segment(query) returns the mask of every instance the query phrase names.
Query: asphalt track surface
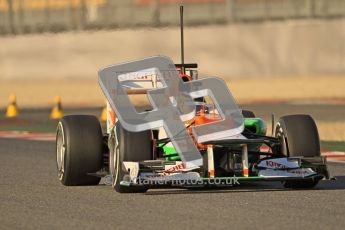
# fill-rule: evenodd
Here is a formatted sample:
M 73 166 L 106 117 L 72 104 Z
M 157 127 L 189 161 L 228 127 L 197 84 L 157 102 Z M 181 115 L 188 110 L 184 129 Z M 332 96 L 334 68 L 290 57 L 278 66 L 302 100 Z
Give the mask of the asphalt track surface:
M 231 189 L 190 191 L 182 189 L 158 190 L 150 190 L 144 194 L 118 194 L 109 186 L 104 185 L 76 187 L 65 187 L 58 182 L 55 161 L 55 142 L 48 142 L 11 139 L 0 139 L 0 229 L 98 229 L 103 228 L 114 229 L 262 229 L 343 229 L 345 222 L 345 164 L 330 163 L 329 168 L 336 181 L 321 181 L 315 190 L 284 190 L 279 182 L 269 183 L 248 183 Z

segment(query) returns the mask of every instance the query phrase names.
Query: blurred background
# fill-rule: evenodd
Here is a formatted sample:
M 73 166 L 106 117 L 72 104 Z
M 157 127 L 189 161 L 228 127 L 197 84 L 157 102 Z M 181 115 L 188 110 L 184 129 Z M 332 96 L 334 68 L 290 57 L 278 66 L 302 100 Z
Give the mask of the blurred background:
M 281 115 L 292 113 L 309 113 L 317 120 L 322 140 L 345 141 L 345 0 L 144 0 L 0 0 L 0 102 L 1 114 L 0 130 L 23 130 L 33 132 L 53 132 L 55 123 L 49 120 L 49 109 L 57 105 L 54 97 L 61 96 L 60 104 L 66 109 L 66 114 L 84 112 L 99 115 L 104 104 L 104 98 L 97 82 L 97 71 L 104 66 L 160 54 L 170 56 L 177 64 L 180 59 L 179 7 L 182 2 L 185 7 L 185 54 L 186 62 L 199 63 L 199 76 L 219 76 L 226 80 L 230 89 L 242 107 L 256 110 L 257 114 L 269 120 L 271 112 Z M 14 119 L 6 118 L 5 113 L 9 103 L 9 95 L 16 95 L 16 105 L 22 112 Z M 36 125 L 42 123 L 38 130 Z
M 80 29 L 93 30 L 119 28 L 126 28 L 130 26 L 144 26 L 153 27 L 178 25 L 179 21 L 176 5 L 183 2 L 186 6 L 185 24 L 190 25 L 221 24 L 240 22 L 256 22 L 272 20 L 301 19 L 331 19 L 340 18 L 345 16 L 345 2 L 342 0 L 183 0 L 128 0 L 124 1 L 106 0 L 0 0 L 0 20 L 1 18 L 0 31 L 3 34 L 15 34 L 49 32 L 57 32 Z

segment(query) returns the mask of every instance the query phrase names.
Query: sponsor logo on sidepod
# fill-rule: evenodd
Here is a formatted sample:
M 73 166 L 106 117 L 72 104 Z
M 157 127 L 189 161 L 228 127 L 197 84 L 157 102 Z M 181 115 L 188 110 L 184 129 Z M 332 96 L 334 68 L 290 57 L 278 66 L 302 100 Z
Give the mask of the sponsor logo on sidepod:
M 267 160 L 266 162 L 266 166 L 270 167 L 271 168 L 286 169 L 290 168 L 280 163 L 278 163 L 274 161 Z

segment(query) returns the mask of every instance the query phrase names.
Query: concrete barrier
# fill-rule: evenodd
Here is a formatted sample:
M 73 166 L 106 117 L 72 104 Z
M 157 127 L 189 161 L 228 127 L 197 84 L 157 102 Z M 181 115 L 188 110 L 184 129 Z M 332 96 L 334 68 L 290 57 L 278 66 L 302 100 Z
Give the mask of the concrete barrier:
M 238 24 L 218 26 L 188 27 L 185 30 L 186 61 L 199 62 L 201 74 L 216 75 L 226 78 L 271 76 L 326 75 L 345 75 L 345 19 L 336 20 L 302 20 L 270 22 L 258 24 Z M 159 54 L 170 56 L 179 63 L 179 28 L 175 28 L 124 30 L 89 32 L 72 32 L 56 34 L 42 34 L 0 38 L 0 79 L 41 78 L 96 78 L 100 67 L 107 65 Z

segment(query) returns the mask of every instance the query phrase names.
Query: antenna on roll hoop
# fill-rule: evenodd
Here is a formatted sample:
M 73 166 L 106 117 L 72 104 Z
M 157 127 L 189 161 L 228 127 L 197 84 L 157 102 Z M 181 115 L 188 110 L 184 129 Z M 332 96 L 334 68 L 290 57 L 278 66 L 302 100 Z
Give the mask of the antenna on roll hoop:
M 184 35 L 183 18 L 183 5 L 180 5 L 180 24 L 181 40 L 181 70 L 182 74 L 185 74 L 184 57 Z

